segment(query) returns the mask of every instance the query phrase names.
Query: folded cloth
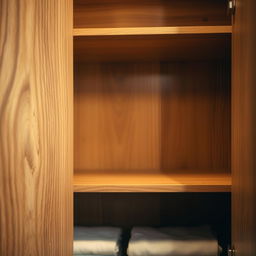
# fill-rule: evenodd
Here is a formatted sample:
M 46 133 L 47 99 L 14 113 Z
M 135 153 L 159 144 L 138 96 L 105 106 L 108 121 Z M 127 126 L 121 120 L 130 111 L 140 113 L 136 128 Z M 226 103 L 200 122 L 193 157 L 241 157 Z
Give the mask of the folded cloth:
M 131 237 L 128 248 L 128 255 L 131 256 L 199 256 L 218 256 L 219 249 L 217 241 L 212 234 L 211 229 L 207 226 L 197 227 L 175 228 L 171 227 L 161 228 L 157 229 L 148 227 L 137 227 L 133 228 L 131 233 Z
M 122 232 L 120 228 L 110 227 L 74 227 L 74 235 L 73 254 L 76 255 L 108 255 L 106 256 L 118 255 L 121 237 Z

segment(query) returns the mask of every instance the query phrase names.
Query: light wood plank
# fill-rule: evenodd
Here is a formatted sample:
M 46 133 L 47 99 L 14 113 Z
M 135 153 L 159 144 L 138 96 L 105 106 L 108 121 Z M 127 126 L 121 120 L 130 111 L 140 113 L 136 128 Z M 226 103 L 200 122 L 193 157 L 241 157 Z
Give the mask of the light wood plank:
M 227 172 L 222 172 L 200 171 L 200 172 L 191 170 L 189 171 L 182 171 L 170 172 L 170 171 L 154 173 L 150 172 L 149 173 L 143 172 L 134 173 L 122 172 L 107 173 L 107 172 L 96 173 L 83 171 L 75 171 L 74 182 L 74 192 L 229 192 L 231 189 L 231 175 Z
M 0 0 L 0 7 L 0 128 L 0 256 L 72 256 L 72 229 L 73 211 L 72 202 L 73 198 L 72 189 L 72 158 L 73 154 L 72 145 L 73 124 L 72 119 L 73 106 L 72 69 L 72 1 L 66 0 L 46 0 L 42 1 L 18 0 Z
M 114 28 L 77 28 L 73 29 L 73 35 L 76 36 L 118 36 L 122 35 L 126 36 L 131 35 L 172 35 L 195 34 L 232 34 L 232 26 L 178 26 L 176 27 L 136 27 Z

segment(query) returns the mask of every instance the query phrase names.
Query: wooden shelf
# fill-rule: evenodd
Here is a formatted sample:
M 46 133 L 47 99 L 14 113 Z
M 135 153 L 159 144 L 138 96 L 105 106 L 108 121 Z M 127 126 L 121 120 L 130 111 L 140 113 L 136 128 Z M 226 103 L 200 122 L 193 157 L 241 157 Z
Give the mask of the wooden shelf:
M 73 29 L 73 35 L 76 36 L 118 36 L 147 35 L 173 35 L 196 34 L 232 34 L 232 26 L 177 26 L 175 27 L 135 27 L 113 28 L 77 28 Z
M 105 173 L 87 173 L 84 171 L 75 171 L 74 180 L 74 192 L 231 192 L 231 175 L 226 172 L 201 172 L 183 171 L 172 173 Z

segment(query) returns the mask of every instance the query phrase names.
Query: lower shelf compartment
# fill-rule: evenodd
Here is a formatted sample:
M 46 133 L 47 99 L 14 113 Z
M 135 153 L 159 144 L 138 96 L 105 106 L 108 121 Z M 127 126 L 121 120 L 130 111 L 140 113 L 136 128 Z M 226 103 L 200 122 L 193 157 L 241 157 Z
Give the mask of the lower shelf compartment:
M 184 228 L 189 229 L 195 227 L 209 227 L 218 245 L 223 249 L 223 253 L 227 251 L 227 247 L 230 243 L 231 219 L 231 202 L 230 193 L 74 193 L 74 225 L 77 226 L 90 228 L 97 227 L 110 227 L 122 229 L 123 239 L 123 247 L 126 251 L 128 245 L 131 240 L 131 234 L 135 227 L 145 227 L 154 230 L 169 228 L 173 229 L 180 228 Z
M 137 173 L 133 172 L 111 172 L 97 172 L 75 171 L 74 180 L 74 192 L 231 192 L 231 174 L 227 172 L 211 171 L 206 172 L 194 171 L 165 172 L 151 173 L 141 172 Z

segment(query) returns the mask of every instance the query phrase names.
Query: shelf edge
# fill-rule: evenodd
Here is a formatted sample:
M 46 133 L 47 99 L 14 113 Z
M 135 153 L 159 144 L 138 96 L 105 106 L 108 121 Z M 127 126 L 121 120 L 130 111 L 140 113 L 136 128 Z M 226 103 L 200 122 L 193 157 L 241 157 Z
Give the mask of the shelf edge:
M 73 28 L 73 36 L 122 36 L 143 35 L 174 35 L 197 34 L 232 34 L 232 26 L 181 26 L 179 27 L 136 27 L 114 28 Z
M 118 185 L 114 184 L 114 185 L 109 184 L 105 185 L 83 185 L 75 184 L 74 187 L 74 192 L 121 192 L 125 193 L 134 192 L 231 192 L 231 185 L 177 185 L 169 184 L 161 185 Z

